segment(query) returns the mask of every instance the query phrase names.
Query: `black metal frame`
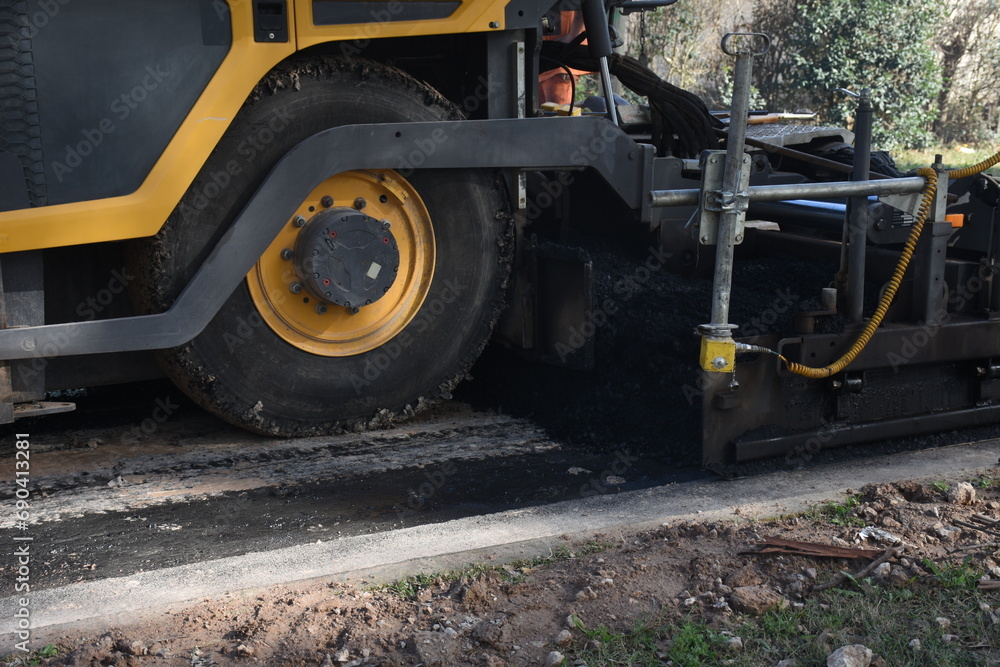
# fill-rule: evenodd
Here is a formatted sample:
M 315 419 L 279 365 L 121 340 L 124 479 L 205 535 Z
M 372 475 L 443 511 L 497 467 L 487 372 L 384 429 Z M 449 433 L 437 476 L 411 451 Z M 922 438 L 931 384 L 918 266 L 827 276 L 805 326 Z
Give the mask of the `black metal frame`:
M 346 170 L 387 168 L 406 169 L 462 168 L 595 169 L 629 207 L 641 210 L 653 161 L 653 148 L 638 144 L 604 118 L 533 118 L 347 126 L 322 131 L 293 148 L 276 166 L 169 310 L 160 314 L 0 330 L 0 359 L 9 360 L 169 348 L 184 344 L 197 336 L 215 315 L 310 192 L 327 178 Z

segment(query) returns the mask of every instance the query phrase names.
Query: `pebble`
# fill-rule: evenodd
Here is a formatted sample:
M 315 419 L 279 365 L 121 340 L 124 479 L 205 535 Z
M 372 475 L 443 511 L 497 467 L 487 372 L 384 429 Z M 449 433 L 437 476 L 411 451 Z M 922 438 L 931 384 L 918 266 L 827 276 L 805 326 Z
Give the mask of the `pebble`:
M 740 651 L 744 650 L 744 644 L 742 638 L 738 636 L 734 636 L 727 640 L 727 648 L 731 650 Z
M 566 625 L 570 628 L 574 628 L 578 627 L 578 619 L 575 614 L 571 614 L 566 617 Z
M 873 653 L 868 647 L 860 644 L 854 644 L 839 648 L 828 656 L 826 661 L 827 667 L 867 667 L 871 664 Z
M 589 586 L 579 591 L 576 595 L 576 600 L 580 601 L 589 600 L 594 600 L 598 598 L 598 596 L 590 586 Z
M 973 503 L 976 498 L 976 492 L 973 486 L 967 482 L 962 482 L 956 484 L 949 488 L 948 493 L 948 498 L 951 503 L 962 505 L 968 505 Z
M 545 661 L 545 667 L 555 667 L 564 663 L 565 657 L 560 652 L 556 651 L 551 651 L 548 655 Z
M 874 576 L 881 578 L 887 578 L 890 574 L 892 568 L 891 564 L 886 562 L 878 566 L 874 571 Z
M 734 589 L 729 601 L 730 606 L 737 611 L 752 614 L 761 614 L 771 609 L 787 607 L 788 601 L 771 589 L 764 586 L 748 586 Z
M 936 518 L 940 517 L 940 512 L 938 506 L 931 506 L 926 512 L 927 515 Z
M 908 642 L 907 647 L 913 651 L 917 651 L 921 650 L 921 643 L 919 639 L 915 638 Z
M 951 634 L 942 634 L 942 640 L 946 643 L 956 642 L 960 640 L 959 636 Z
M 936 617 L 935 621 L 942 630 L 946 629 L 950 627 L 951 623 L 950 619 L 943 617 Z
M 455 629 L 451 627 L 447 627 L 444 631 L 444 635 L 449 638 L 453 639 L 459 635 L 459 634 Z
M 341 663 L 345 663 L 348 662 L 350 655 L 349 650 L 345 648 L 335 652 L 333 656 L 334 661 Z
M 818 571 L 814 568 L 807 568 L 804 572 L 805 576 L 811 580 L 816 580 L 818 576 Z
M 556 637 L 555 642 L 557 646 L 564 647 L 572 642 L 573 634 L 569 630 L 563 629 Z
M 797 667 L 797 661 L 793 659 L 785 659 L 776 663 L 774 667 Z

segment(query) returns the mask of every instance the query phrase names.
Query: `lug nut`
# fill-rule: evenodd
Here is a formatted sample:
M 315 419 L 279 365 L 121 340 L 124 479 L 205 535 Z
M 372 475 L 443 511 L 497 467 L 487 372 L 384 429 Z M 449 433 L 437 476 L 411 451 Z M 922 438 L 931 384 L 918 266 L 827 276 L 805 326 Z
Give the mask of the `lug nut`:
M 367 204 L 366 199 L 359 197 L 355 199 L 353 206 L 356 209 L 360 210 L 365 208 Z
M 323 207 L 328 208 L 332 207 L 334 202 L 333 198 L 328 195 L 322 197 L 320 202 Z
M 291 249 L 286 248 L 282 250 L 280 255 L 282 260 L 291 260 L 293 256 L 293 253 Z
M 387 220 L 382 220 L 381 222 L 383 231 L 384 230 L 389 230 L 391 227 L 391 223 Z
M 358 307 L 347 307 L 348 312 L 351 314 L 356 314 L 360 312 L 360 308 Z
M 307 220 L 302 216 L 300 215 L 293 218 L 293 223 L 295 226 L 300 228 L 305 226 Z
M 301 293 L 303 288 L 301 284 L 297 282 L 294 282 L 289 285 L 290 293 L 297 294 Z
M 316 304 L 315 309 L 316 313 L 321 315 L 326 313 L 327 311 L 327 307 L 325 304 L 320 303 Z

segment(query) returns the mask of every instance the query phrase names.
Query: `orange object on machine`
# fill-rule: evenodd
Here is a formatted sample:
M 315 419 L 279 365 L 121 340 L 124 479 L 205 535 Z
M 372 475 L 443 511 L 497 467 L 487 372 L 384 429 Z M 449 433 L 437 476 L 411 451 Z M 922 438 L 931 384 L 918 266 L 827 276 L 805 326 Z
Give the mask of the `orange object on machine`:
M 539 104 L 551 102 L 560 105 L 567 105 L 573 102 L 573 93 L 576 79 L 589 71 L 572 69 L 567 70 L 561 67 L 556 68 L 540 73 L 539 78 Z M 575 11 L 560 11 L 560 26 L 564 28 L 560 34 L 543 36 L 544 40 L 568 43 L 574 40 L 583 30 L 584 26 L 581 12 Z

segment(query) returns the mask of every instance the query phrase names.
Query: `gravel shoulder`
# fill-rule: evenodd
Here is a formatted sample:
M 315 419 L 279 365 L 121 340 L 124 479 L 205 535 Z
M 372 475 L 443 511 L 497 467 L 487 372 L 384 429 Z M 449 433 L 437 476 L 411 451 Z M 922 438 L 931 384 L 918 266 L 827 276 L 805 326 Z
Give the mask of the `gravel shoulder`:
M 845 646 L 868 645 L 868 662 L 844 664 L 1000 664 L 1000 591 L 978 590 L 978 579 L 1000 580 L 1000 536 L 977 516 L 1000 521 L 1000 466 L 967 475 L 972 485 L 934 479 L 867 485 L 796 515 L 767 518 L 760 508 L 734 508 L 731 517 L 691 517 L 644 529 L 597 531 L 586 539 L 557 539 L 545 555 L 513 559 L 487 555 L 444 570 L 439 562 L 409 563 L 409 576 L 386 570 L 263 588 L 247 588 L 132 622 L 120 620 L 97 631 L 69 631 L 49 639 L 58 654 L 40 664 L 65 665 L 218 665 L 241 664 L 346 666 L 379 665 L 524 665 L 567 664 L 648 664 L 638 659 L 625 661 L 610 648 L 634 635 L 637 627 L 653 627 L 645 645 L 653 664 L 681 664 L 790 665 L 826 664 L 820 658 Z M 844 595 L 872 601 L 883 593 L 921 595 L 944 582 L 947 573 L 962 573 L 961 586 L 947 590 L 948 610 L 923 606 L 903 620 L 885 617 L 886 637 L 849 621 L 818 631 L 810 625 L 810 610 L 834 607 Z M 843 571 L 859 572 L 873 557 L 852 560 L 781 554 L 744 554 L 769 537 L 883 552 L 896 549 L 885 566 L 858 580 L 848 579 L 824 592 L 816 589 Z M 799 619 L 787 635 L 773 629 L 767 642 L 753 634 L 764 624 L 785 618 Z M 691 627 L 704 634 L 705 644 L 693 649 L 684 643 Z M 697 650 L 696 662 L 683 661 Z

